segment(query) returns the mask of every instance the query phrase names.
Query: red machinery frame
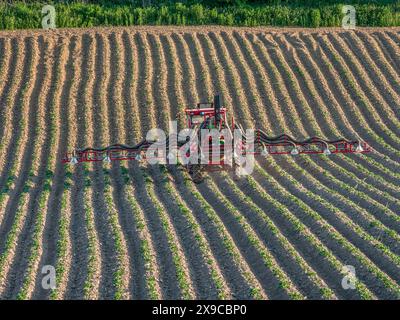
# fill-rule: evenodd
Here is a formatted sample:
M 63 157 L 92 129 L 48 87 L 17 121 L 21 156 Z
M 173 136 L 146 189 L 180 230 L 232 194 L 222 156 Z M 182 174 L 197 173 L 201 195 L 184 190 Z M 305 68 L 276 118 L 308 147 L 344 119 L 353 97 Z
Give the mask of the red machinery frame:
M 262 156 L 292 154 L 290 155 L 307 154 L 323 154 L 327 155 L 341 153 L 367 153 L 373 150 L 366 142 L 358 141 L 351 141 L 344 139 L 330 141 L 318 137 L 314 137 L 301 141 L 297 141 L 288 135 L 284 134 L 274 137 L 269 137 L 263 130 L 256 129 L 254 139 L 254 149 L 253 154 Z M 231 133 L 235 130 L 240 130 L 242 138 L 242 144 L 240 148 L 242 156 L 246 153 L 246 142 L 249 137 L 246 137 L 241 126 L 235 123 L 232 116 L 230 128 L 227 121 L 227 109 L 221 105 L 219 96 L 214 96 L 214 103 L 198 103 L 197 108 L 191 109 L 185 109 L 187 128 L 195 129 L 198 136 L 201 134 L 199 130 L 214 128 L 221 130 L 225 128 L 229 128 Z M 128 146 L 120 144 L 113 145 L 103 148 L 95 148 L 77 149 L 72 152 L 66 153 L 62 160 L 63 163 L 98 162 L 103 161 L 110 162 L 115 161 L 134 160 L 138 161 L 146 159 L 146 151 L 154 141 L 143 140 L 138 144 L 134 146 Z M 189 172 L 193 172 L 195 166 L 197 171 L 211 171 L 226 170 L 230 165 L 225 164 L 224 153 L 224 139 L 221 137 L 218 145 L 210 145 L 208 152 L 208 159 L 207 163 L 195 164 L 187 166 Z M 219 149 L 221 156 L 219 162 L 211 162 L 210 156 L 215 149 Z M 168 149 L 168 137 L 165 143 Z M 165 158 L 167 155 L 158 157 L 160 159 Z M 198 121 L 194 121 L 194 117 L 198 117 Z

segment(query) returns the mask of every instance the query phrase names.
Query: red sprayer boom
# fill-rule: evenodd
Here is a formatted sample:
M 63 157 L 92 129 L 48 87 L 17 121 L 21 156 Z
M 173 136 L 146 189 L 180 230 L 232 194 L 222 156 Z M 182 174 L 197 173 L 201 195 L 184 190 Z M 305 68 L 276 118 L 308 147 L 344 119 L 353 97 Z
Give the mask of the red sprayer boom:
M 370 147 L 366 142 L 358 141 L 350 141 L 345 139 L 331 140 L 332 141 L 317 137 L 312 137 L 303 141 L 299 141 L 286 134 L 282 134 L 275 137 L 268 136 L 264 131 L 257 129 L 254 132 L 254 147 L 253 154 L 256 156 L 263 156 L 289 154 L 293 155 L 306 154 L 320 154 L 329 155 L 337 153 L 366 153 L 371 151 Z M 237 130 L 241 137 L 240 153 L 246 153 L 246 140 L 248 139 L 240 125 L 235 123 L 232 116 L 230 126 L 227 117 L 227 109 L 222 106 L 220 98 L 218 94 L 211 103 L 198 103 L 196 108 L 185 110 L 186 115 L 187 127 L 195 132 L 195 134 L 200 140 L 200 129 L 218 129 L 221 133 L 223 129 L 227 129 L 233 136 L 233 131 Z M 136 145 L 130 146 L 119 144 L 112 145 L 104 148 L 93 148 L 77 149 L 74 151 L 66 154 L 62 161 L 65 163 L 77 164 L 81 162 L 111 161 L 134 160 L 138 161 L 145 160 L 147 156 L 146 151 L 155 142 L 144 140 Z M 185 165 L 195 182 L 201 182 L 203 178 L 202 172 L 207 171 L 214 171 L 231 169 L 237 166 L 233 160 L 233 165 L 227 163 L 224 153 L 225 145 L 224 136 L 220 135 L 220 141 L 211 143 L 205 155 L 204 150 L 200 151 L 203 161 L 200 163 L 190 163 Z M 217 161 L 211 156 L 214 149 L 219 149 L 219 156 Z M 166 146 L 166 157 L 169 155 L 168 144 L 168 137 L 165 142 Z M 182 142 L 178 142 L 178 148 L 183 146 L 187 141 Z M 190 156 L 190 150 L 186 153 Z

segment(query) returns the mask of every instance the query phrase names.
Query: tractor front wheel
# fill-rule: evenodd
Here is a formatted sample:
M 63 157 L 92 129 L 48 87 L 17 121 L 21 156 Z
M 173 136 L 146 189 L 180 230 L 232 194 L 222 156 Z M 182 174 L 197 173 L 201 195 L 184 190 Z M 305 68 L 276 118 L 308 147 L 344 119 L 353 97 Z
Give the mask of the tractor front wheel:
M 203 169 L 201 165 L 200 164 L 196 164 L 190 166 L 188 171 L 190 175 L 193 182 L 197 184 L 198 184 L 204 181 Z

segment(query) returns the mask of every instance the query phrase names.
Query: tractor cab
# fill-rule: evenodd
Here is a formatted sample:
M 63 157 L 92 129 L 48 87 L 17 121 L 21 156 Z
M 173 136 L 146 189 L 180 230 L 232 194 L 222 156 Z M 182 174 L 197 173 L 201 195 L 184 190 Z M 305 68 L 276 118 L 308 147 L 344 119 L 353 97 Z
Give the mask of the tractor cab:
M 204 122 L 208 122 L 207 128 L 211 129 L 214 128 L 221 128 L 226 121 L 226 108 L 221 107 L 220 103 L 219 96 L 216 96 L 213 103 L 208 102 L 206 103 L 198 103 L 196 109 L 187 109 L 185 110 L 188 128 L 194 128 L 200 126 Z M 212 121 L 207 121 L 209 119 Z

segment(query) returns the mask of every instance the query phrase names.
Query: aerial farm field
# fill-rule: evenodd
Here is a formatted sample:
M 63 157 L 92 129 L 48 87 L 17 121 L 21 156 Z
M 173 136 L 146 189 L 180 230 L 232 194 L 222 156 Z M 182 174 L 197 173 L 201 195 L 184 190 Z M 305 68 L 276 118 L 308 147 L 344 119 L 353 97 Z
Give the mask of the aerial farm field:
M 0 31 L 0 299 L 371 299 L 400 299 L 400 28 L 360 28 L 354 31 L 339 29 L 294 29 L 203 27 L 112 27 L 87 29 L 61 29 L 50 31 Z M 176 119 L 184 126 L 183 109 L 211 99 L 216 92 L 222 93 L 227 110 L 246 128 L 260 128 L 272 135 L 286 133 L 301 139 L 316 135 L 331 139 L 342 137 L 367 141 L 374 150 L 369 154 L 276 156 L 259 159 L 253 174 L 236 180 L 226 172 L 212 173 L 202 184 L 193 183 L 185 171 L 176 166 L 152 166 L 134 161 L 70 165 L 60 162 L 66 152 L 77 147 L 109 145 L 115 143 L 133 144 L 143 139 L 150 128 L 168 129 L 168 121 Z M 42 289 L 42 267 L 46 265 L 55 266 L 57 279 L 56 290 Z M 343 288 L 342 281 L 348 265 L 354 267 L 356 278 L 354 289 Z

